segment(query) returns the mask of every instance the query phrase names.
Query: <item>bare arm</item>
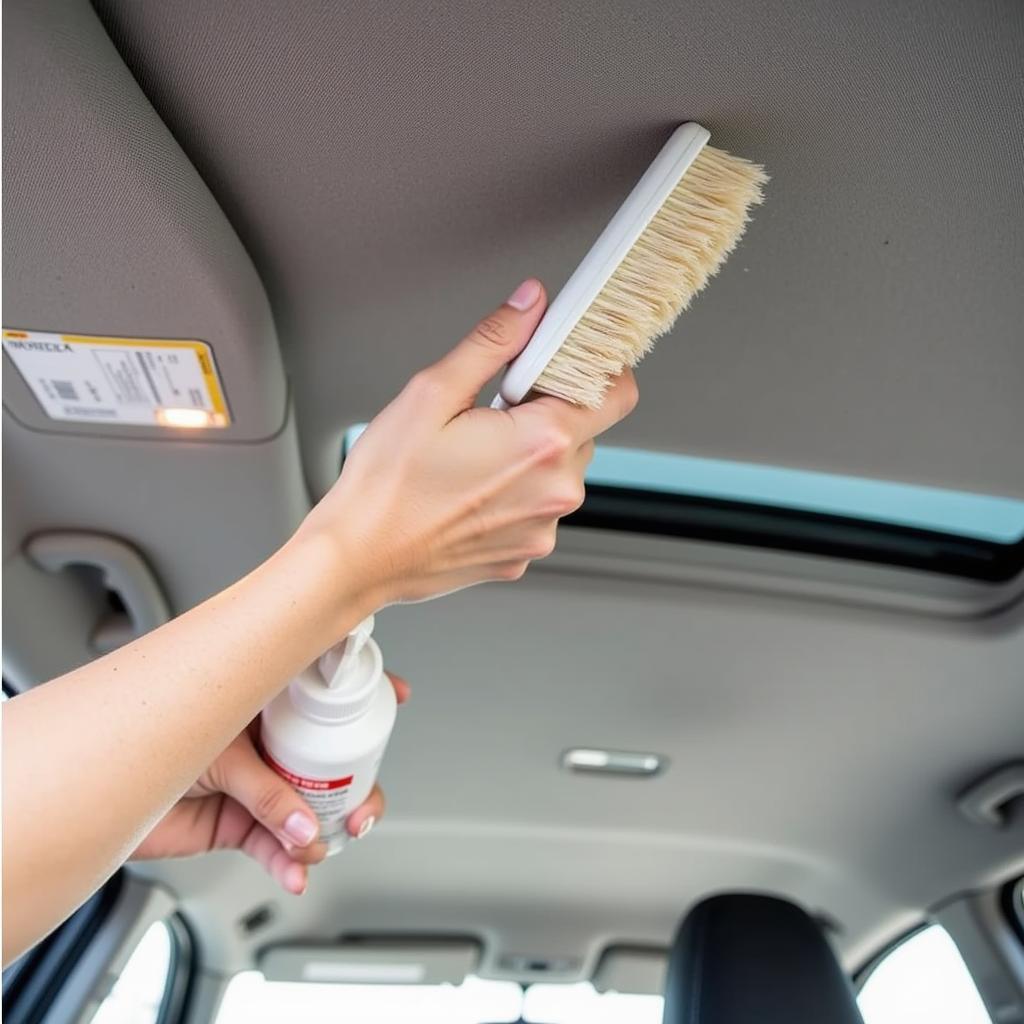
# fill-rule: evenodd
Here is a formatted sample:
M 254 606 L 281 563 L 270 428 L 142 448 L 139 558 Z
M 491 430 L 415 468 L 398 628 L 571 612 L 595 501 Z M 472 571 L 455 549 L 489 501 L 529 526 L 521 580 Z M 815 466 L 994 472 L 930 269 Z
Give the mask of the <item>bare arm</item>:
M 540 285 L 522 288 L 441 361 L 423 372 L 377 417 L 355 447 L 340 479 L 285 546 L 251 574 L 203 604 L 124 648 L 8 702 L 4 716 L 3 791 L 4 961 L 9 961 L 52 929 L 118 868 L 157 822 L 288 680 L 369 613 L 389 603 L 427 598 L 488 579 L 514 579 L 552 548 L 557 519 L 578 506 L 595 435 L 630 411 L 637 397 L 631 377 L 622 380 L 599 411 L 578 410 L 546 397 L 508 412 L 471 408 L 481 387 L 523 347 L 545 306 Z
M 321 549 L 298 537 L 257 570 L 214 598 L 126 647 L 12 700 L 4 711 L 4 956 L 7 961 L 57 924 L 127 858 L 149 830 L 289 677 L 371 609 L 352 584 L 329 585 Z

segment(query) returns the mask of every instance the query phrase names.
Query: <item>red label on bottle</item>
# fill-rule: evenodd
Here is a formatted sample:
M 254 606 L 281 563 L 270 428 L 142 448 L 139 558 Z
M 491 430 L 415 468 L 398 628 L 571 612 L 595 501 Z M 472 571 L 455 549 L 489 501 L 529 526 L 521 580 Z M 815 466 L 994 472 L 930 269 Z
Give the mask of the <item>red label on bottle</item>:
M 350 775 L 345 777 L 329 780 L 323 779 L 312 779 L 295 774 L 274 760 L 264 748 L 262 752 L 265 761 L 273 770 L 293 786 L 304 790 L 323 791 L 342 789 L 351 785 L 354 777 Z

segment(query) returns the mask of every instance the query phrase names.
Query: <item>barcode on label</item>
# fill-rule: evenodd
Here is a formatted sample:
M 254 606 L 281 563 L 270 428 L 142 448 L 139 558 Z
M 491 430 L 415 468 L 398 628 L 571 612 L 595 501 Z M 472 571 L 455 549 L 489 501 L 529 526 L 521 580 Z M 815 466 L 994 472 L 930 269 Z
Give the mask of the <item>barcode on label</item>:
M 79 397 L 76 389 L 70 381 L 52 380 L 51 384 L 60 399 L 67 401 L 78 401 Z

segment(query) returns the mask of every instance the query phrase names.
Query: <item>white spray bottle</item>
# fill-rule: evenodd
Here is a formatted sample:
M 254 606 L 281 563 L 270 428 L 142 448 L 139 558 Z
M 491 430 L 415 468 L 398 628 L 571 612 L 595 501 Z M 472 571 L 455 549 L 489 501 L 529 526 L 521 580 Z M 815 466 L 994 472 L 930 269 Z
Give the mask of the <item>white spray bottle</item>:
M 347 843 L 346 819 L 370 794 L 395 721 L 397 704 L 393 687 L 384 672 L 380 648 L 371 637 L 374 621 L 372 616 L 358 625 L 346 638 L 301 673 L 261 712 L 262 751 L 265 761 L 298 791 L 320 820 L 320 839 L 328 844 L 328 855 L 339 852 Z

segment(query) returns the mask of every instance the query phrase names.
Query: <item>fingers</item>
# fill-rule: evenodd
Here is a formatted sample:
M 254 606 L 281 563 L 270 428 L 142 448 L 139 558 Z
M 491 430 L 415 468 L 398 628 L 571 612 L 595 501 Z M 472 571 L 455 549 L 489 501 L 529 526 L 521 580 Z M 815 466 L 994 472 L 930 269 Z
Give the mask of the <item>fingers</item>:
M 226 750 L 211 769 L 211 780 L 218 789 L 240 803 L 275 839 L 278 844 L 303 852 L 303 859 L 320 860 L 323 856 L 323 845 L 314 843 L 320 830 L 316 817 L 295 790 L 261 759 L 248 732 L 240 735 Z
M 257 825 L 252 828 L 239 848 L 259 863 L 284 890 L 295 895 L 303 894 L 308 884 L 308 873 L 305 865 L 294 860 L 281 845 L 277 837 L 264 827 Z
M 577 407 L 560 399 L 545 395 L 509 410 L 513 418 L 523 421 L 543 417 L 561 425 L 577 442 L 581 444 L 599 435 L 624 418 L 635 408 L 638 400 L 638 390 L 633 372 L 627 368 L 616 380 L 605 396 L 600 407 L 593 409 Z
M 447 422 L 463 411 L 473 406 L 482 387 L 523 349 L 543 315 L 546 299 L 542 284 L 534 279 L 528 279 L 519 286 L 501 307 L 483 320 L 446 356 L 413 379 L 410 387 L 423 390 Z
M 411 695 L 411 686 L 405 679 L 392 672 L 386 672 L 389 678 L 395 691 L 396 698 L 399 705 L 406 703 Z
M 346 823 L 346 828 L 350 835 L 356 838 L 363 838 L 374 826 L 384 813 L 385 801 L 383 793 L 379 786 L 375 785 L 373 790 L 365 802 L 350 815 Z
M 595 443 L 592 439 L 585 442 L 577 451 L 574 458 L 574 465 L 578 473 L 582 476 L 584 476 L 589 465 L 593 459 L 596 449 Z

